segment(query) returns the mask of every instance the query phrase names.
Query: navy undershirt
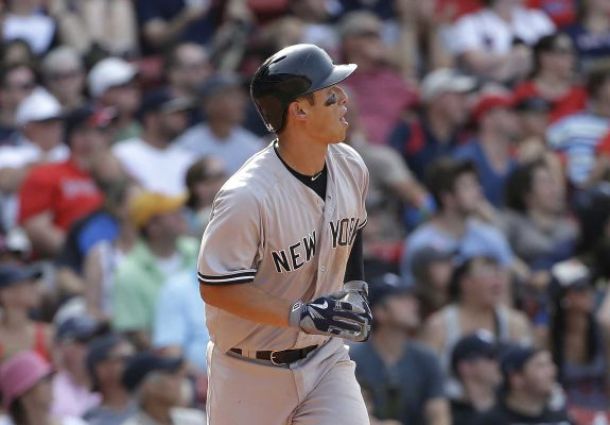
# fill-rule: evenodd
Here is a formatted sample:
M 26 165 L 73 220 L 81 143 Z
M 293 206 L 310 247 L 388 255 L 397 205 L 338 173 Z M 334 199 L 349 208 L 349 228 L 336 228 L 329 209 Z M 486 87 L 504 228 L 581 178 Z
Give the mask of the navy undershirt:
M 346 268 L 344 282 L 355 280 L 364 280 L 364 265 L 363 258 L 362 229 L 358 231 L 352 247 Z M 326 196 L 327 178 L 327 167 L 325 163 L 323 170 L 313 180 L 311 176 L 302 174 L 291 168 L 282 158 L 278 150 L 277 145 L 274 145 L 274 149 L 278 157 L 289 172 L 305 185 L 310 188 L 319 196 L 324 200 Z

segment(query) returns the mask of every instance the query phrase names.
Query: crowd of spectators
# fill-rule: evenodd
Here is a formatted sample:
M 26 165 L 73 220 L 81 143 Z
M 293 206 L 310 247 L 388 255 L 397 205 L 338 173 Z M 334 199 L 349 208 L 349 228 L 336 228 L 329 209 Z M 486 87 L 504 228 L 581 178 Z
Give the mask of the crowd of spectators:
M 214 195 L 230 175 L 272 139 L 248 98 L 248 80 L 265 57 L 288 45 L 304 42 L 324 47 L 337 62 L 357 63 L 358 69 L 343 85 L 350 97 L 348 142 L 361 154 L 370 171 L 364 246 L 365 270 L 375 322 L 370 341 L 350 347 L 372 424 L 610 424 L 610 11 L 608 0 L 4 0 L 0 2 L 0 406 L 1 425 L 182 425 L 205 423 L 207 329 L 195 273 L 199 240 L 208 220 Z

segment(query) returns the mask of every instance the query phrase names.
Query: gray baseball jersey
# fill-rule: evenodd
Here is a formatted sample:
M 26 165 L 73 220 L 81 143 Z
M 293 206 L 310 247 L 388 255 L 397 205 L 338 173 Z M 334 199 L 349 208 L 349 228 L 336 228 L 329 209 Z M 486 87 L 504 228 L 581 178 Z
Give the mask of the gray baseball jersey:
M 368 172 L 362 160 L 353 148 L 342 143 L 330 145 L 326 158 L 328 177 L 326 200 L 322 200 L 314 191 L 295 178 L 280 160 L 271 144 L 253 157 L 225 183 L 214 201 L 210 221 L 203 236 L 198 264 L 199 283 L 207 285 L 254 284 L 271 295 L 290 300 L 308 301 L 341 289 L 351 246 L 357 233 L 366 223 L 365 199 L 368 186 Z M 249 321 L 212 306 L 206 306 L 207 323 L 212 341 L 223 353 L 235 347 L 247 350 L 281 350 L 324 343 L 329 337 L 306 334 L 295 328 L 279 328 Z

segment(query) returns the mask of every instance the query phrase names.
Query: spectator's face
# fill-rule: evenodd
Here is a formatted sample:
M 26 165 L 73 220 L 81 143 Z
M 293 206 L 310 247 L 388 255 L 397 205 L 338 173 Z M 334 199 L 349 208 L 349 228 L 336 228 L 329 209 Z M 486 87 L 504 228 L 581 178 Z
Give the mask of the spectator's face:
M 143 391 L 147 397 L 162 405 L 175 407 L 185 405 L 183 390 L 186 378 L 186 372 L 183 368 L 177 371 L 172 373 L 164 372 L 155 372 L 153 379 L 147 379 L 144 383 Z
M 234 87 L 222 91 L 222 92 L 212 96 L 204 102 L 205 104 L 206 115 L 210 121 L 218 121 L 230 123 L 232 125 L 239 125 L 245 120 L 245 110 L 247 98 L 243 90 L 238 87 Z
M 604 14 L 610 14 L 610 0 L 583 0 L 585 1 L 587 6 L 587 10 L 591 12 L 596 12 Z
M 91 158 L 94 156 L 99 154 L 107 149 L 110 143 L 108 132 L 104 131 L 103 129 L 87 128 L 82 128 L 72 133 L 71 138 L 71 147 L 72 151 L 84 157 Z
M 159 118 L 160 130 L 163 137 L 168 141 L 172 141 L 176 138 L 187 128 L 188 122 L 188 116 L 186 111 L 174 111 L 176 112 L 159 113 Z
M 160 239 L 174 240 L 177 237 L 186 233 L 186 223 L 182 213 L 180 210 L 168 213 L 154 217 L 150 222 L 154 226 L 155 232 Z
M 216 194 L 220 189 L 226 180 L 227 178 L 222 161 L 215 159 L 211 159 L 207 165 L 207 176 L 195 184 L 192 189 L 200 203 L 199 207 L 210 206 Z
M 521 130 L 523 137 L 533 137 L 544 138 L 549 124 L 549 116 L 548 112 L 538 111 L 526 111 L 519 114 L 519 121 Z
M 552 360 L 550 352 L 546 351 L 541 351 L 533 356 L 525 365 L 521 374 L 521 390 L 529 393 L 537 397 L 543 398 L 550 397 L 556 384 L 556 367 Z
M 594 294 L 592 289 L 589 287 L 569 290 L 565 296 L 565 303 L 562 304 L 562 307 L 571 312 L 586 314 L 592 312 L 595 306 Z
M 295 2 L 294 11 L 296 15 L 306 21 L 323 22 L 328 16 L 328 6 L 326 0 L 300 0 Z
M 531 192 L 527 197 L 528 208 L 533 208 L 541 210 L 544 212 L 554 214 L 559 212 L 563 209 L 564 203 L 563 191 L 560 183 L 556 180 L 551 172 L 546 167 L 538 167 L 533 174 Z
M 49 150 L 56 146 L 60 145 L 62 143 L 63 135 L 63 123 L 57 119 L 52 120 L 33 122 L 26 124 L 24 131 L 25 136 L 31 141 L 35 143 L 44 150 Z
M 574 50 L 569 48 L 566 49 L 558 49 L 543 53 L 539 60 L 543 71 L 550 72 L 559 77 L 565 79 L 571 79 L 574 74 L 576 60 Z
M 461 213 L 466 216 L 474 212 L 478 207 L 482 199 L 481 186 L 475 174 L 471 173 L 463 173 L 456 178 L 453 195 L 455 199 L 457 210 Z
M 446 292 L 450 281 L 453 270 L 453 265 L 451 260 L 440 260 L 431 262 L 428 266 L 426 273 L 427 280 L 426 284 L 436 291 Z
M 512 139 L 516 138 L 520 131 L 518 117 L 514 110 L 504 107 L 497 107 L 487 113 L 487 117 L 483 118 L 487 120 L 491 130 Z
M 51 71 L 46 75 L 46 79 L 49 90 L 60 100 L 68 100 L 80 97 L 84 88 L 85 76 L 79 63 L 67 63 L 63 66 Z
M 177 59 L 175 66 L 169 71 L 169 77 L 171 84 L 179 88 L 179 89 L 192 91 L 197 89 L 212 73 L 212 67 L 208 59 L 206 52 L 199 45 L 189 44 L 180 47 L 178 52 L 176 53 Z
M 379 62 L 384 58 L 386 49 L 381 36 L 381 24 L 374 19 L 369 22 L 364 22 L 359 24 L 358 31 L 353 34 L 346 37 L 343 42 L 343 46 L 347 61 L 351 62 L 353 61 L 358 64 L 363 59 L 369 62 Z
M 418 328 L 420 324 L 419 307 L 419 303 L 416 297 L 411 295 L 394 295 L 383 301 L 386 318 L 385 325 L 409 331 Z
M 2 94 L 1 101 L 2 107 L 10 111 L 15 111 L 20 103 L 27 97 L 30 95 L 35 87 L 35 78 L 33 73 L 28 67 L 20 67 L 12 70 L 6 77 L 5 83 L 2 89 L 1 96 Z
M 64 341 L 60 343 L 61 363 L 70 372 L 83 376 L 87 376 L 86 370 L 85 359 L 87 352 L 87 344 L 77 341 Z
M 497 263 L 485 258 L 474 259 L 462 284 L 464 291 L 470 292 L 473 298 L 477 299 L 480 305 L 491 307 L 496 305 L 501 299 L 506 278 L 506 271 L 501 268 Z
M 610 105 L 610 78 L 606 78 L 606 81 L 602 84 L 597 93 L 596 100 L 600 103 L 606 106 Z
M 433 101 L 436 102 L 442 107 L 448 120 L 454 125 L 460 125 L 465 123 L 468 117 L 468 109 L 466 106 L 466 95 L 462 93 L 449 92 L 443 94 Z
M 38 282 L 33 280 L 26 282 L 20 283 L 0 290 L 0 305 L 26 310 L 30 310 L 39 307 L 41 300 L 41 288 Z
M 53 399 L 52 385 L 50 376 L 49 376 L 42 379 L 37 383 L 28 391 L 19 398 L 26 408 L 31 411 L 44 412 L 49 412 L 50 410 Z
M 102 104 L 105 106 L 114 107 L 120 115 L 126 115 L 131 116 L 138 110 L 141 99 L 141 94 L 135 80 L 124 85 L 109 88 L 101 97 Z
M 107 383 L 113 385 L 120 383 L 126 362 L 135 352 L 135 351 L 132 345 L 126 342 L 122 342 L 111 351 L 107 358 L 96 366 L 96 372 L 98 380 L 102 383 Z
M 464 378 L 477 382 L 486 386 L 489 388 L 495 388 L 501 383 L 502 377 L 497 359 L 492 357 L 480 357 L 467 361 L 465 367 L 462 368 L 462 374 Z

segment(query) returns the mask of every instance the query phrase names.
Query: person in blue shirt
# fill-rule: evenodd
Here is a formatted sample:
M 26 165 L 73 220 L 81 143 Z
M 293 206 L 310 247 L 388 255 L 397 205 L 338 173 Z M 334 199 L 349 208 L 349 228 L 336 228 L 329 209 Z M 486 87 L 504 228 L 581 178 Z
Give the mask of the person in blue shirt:
M 504 202 L 504 189 L 508 178 L 516 164 L 511 154 L 512 144 L 517 139 L 519 122 L 518 117 L 512 106 L 512 98 L 506 93 L 482 93 L 473 110 L 473 116 L 478 124 L 478 133 L 474 140 L 455 150 L 453 156 L 459 159 L 464 159 L 472 161 L 478 173 L 485 197 L 494 207 L 502 207 Z
M 156 306 L 152 342 L 154 347 L 162 349 L 172 355 L 182 356 L 201 373 L 205 373 L 207 365 L 205 352 L 209 337 L 206 325 L 204 304 L 199 294 L 199 287 L 195 273 L 183 272 L 172 277 L 164 284 L 159 293 Z
M 406 239 L 403 257 L 401 263 L 401 274 L 408 284 L 413 282 L 413 259 L 419 251 L 427 247 L 433 247 L 441 252 L 452 253 L 476 250 L 483 250 L 496 257 L 501 265 L 511 267 L 514 263 L 514 256 L 504 235 L 497 228 L 474 217 L 484 200 L 481 193 L 481 187 L 475 166 L 471 162 L 444 158 L 437 161 L 430 167 L 427 185 L 438 207 L 437 213 L 427 222 L 420 226 Z

